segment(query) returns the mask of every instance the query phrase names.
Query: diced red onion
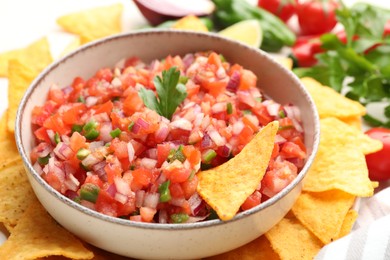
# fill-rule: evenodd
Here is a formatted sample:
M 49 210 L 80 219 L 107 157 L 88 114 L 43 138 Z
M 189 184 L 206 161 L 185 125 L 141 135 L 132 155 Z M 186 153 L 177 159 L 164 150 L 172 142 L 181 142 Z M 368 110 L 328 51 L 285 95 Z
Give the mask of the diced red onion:
M 169 128 L 167 124 L 162 122 L 161 122 L 158 129 L 157 130 L 154 135 L 157 142 L 161 142 L 165 141 L 169 134 Z
M 193 223 L 202 221 L 206 219 L 209 215 L 204 215 L 206 216 L 196 217 L 190 216 L 186 222 L 184 223 Z
M 246 115 L 246 118 L 249 119 L 249 120 L 253 125 L 258 126 L 259 126 L 259 122 L 258 118 L 254 115 L 248 114 L 250 115 Z
M 298 108 L 298 107 L 290 105 L 286 105 L 288 106 L 284 106 L 284 109 L 286 113 L 289 118 L 293 118 L 299 121 L 300 123 L 301 119 L 301 114 L 299 109 Z
M 41 143 L 36 147 L 37 153 L 37 155 L 40 157 L 46 157 L 52 150 L 53 149 L 52 146 L 46 143 Z
M 192 54 L 187 54 L 183 57 L 182 61 L 184 65 L 184 69 L 186 70 L 194 61 L 194 55 Z
M 117 192 L 115 184 L 113 183 L 114 184 L 110 184 L 106 190 L 107 193 L 112 197 L 114 197 Z
M 78 180 L 72 175 L 74 174 L 70 174 L 69 173 L 68 178 L 66 178 L 64 183 L 66 188 L 69 190 L 74 191 L 76 192 L 78 189 L 79 184 L 80 184 Z
M 142 129 L 143 128 L 148 128 L 150 124 L 142 118 L 141 117 L 137 119 L 136 124 L 140 125 Z
M 136 202 L 136 207 L 139 208 L 143 206 L 144 199 L 145 195 L 145 191 L 143 190 L 138 190 L 138 192 L 137 190 L 135 194 Z
M 208 132 L 208 133 L 212 141 L 218 146 L 222 146 L 226 144 L 226 139 L 220 135 L 218 131 L 214 129 L 213 129 Z
M 70 137 L 66 135 L 61 135 L 61 139 L 63 143 L 64 141 L 64 143 L 69 145 L 70 143 Z
M 197 127 L 201 125 L 204 117 L 204 113 L 197 113 L 195 117 L 195 119 L 193 123 L 194 126 Z
M 262 96 L 259 89 L 257 88 L 251 88 L 249 89 L 250 95 L 254 98 L 261 98 Z
M 159 223 L 163 223 L 163 224 L 168 222 L 168 214 L 166 210 L 162 209 L 160 211 L 159 209 L 158 221 Z
M 254 107 L 256 103 L 253 97 L 246 91 L 239 91 L 241 90 L 237 91 L 237 97 L 240 102 L 249 106 L 250 107 Z
M 74 153 L 72 149 L 66 144 L 62 142 L 61 142 L 57 144 L 57 145 L 53 150 L 56 156 L 62 160 L 66 160 L 70 158 L 73 154 Z
M 102 160 L 96 157 L 92 154 L 89 154 L 86 158 L 82 160 L 82 164 L 86 167 L 88 168 L 100 162 Z
M 227 85 L 226 90 L 227 90 L 234 93 L 236 92 L 238 88 L 240 83 L 240 79 L 241 77 L 239 72 L 238 71 L 234 71 L 229 80 Z
M 71 86 L 67 86 L 61 89 L 64 94 L 67 95 L 73 91 L 73 87 Z
M 212 145 L 212 141 L 210 137 L 207 133 L 205 133 L 202 139 L 201 144 L 201 148 L 210 148 Z
M 108 141 L 109 143 L 112 139 L 112 135 L 111 137 L 110 133 L 113 129 L 112 128 L 112 124 L 110 123 L 103 123 L 100 128 L 100 133 L 99 135 L 101 140 L 107 143 Z
M 91 142 L 89 145 L 89 148 L 92 152 L 98 150 L 96 149 L 100 148 L 104 146 L 104 141 L 93 141 L 95 142 Z
M 226 144 L 218 148 L 218 150 L 217 150 L 219 155 L 225 158 L 228 158 L 230 156 L 231 152 L 232 148 L 231 150 L 231 146 L 230 144 Z
M 55 143 L 54 139 L 55 135 L 54 131 L 50 129 L 49 129 L 46 131 L 52 144 L 56 144 Z
M 85 103 L 87 107 L 91 107 L 97 104 L 98 100 L 98 98 L 93 96 L 90 96 L 86 98 Z
M 131 163 L 134 159 L 135 155 L 135 151 L 133 146 L 131 142 L 129 142 L 127 143 L 127 147 L 129 162 Z
M 157 158 L 157 148 L 151 148 L 145 151 L 145 156 L 148 158 L 156 160 Z
M 197 212 L 194 211 L 200 206 L 202 202 L 202 198 L 197 194 L 199 193 L 194 193 L 188 200 L 190 206 L 191 212 L 191 214 L 195 216 L 196 214 L 197 216 Z
M 33 166 L 33 168 L 40 176 L 42 174 L 43 170 L 39 163 L 37 162 L 35 162 Z
M 227 75 L 226 76 L 226 72 L 224 68 L 225 67 L 220 66 L 216 72 L 216 77 L 217 75 L 218 79 L 224 79 Z
M 144 157 L 146 158 L 142 158 L 140 162 L 141 167 L 148 169 L 154 169 L 156 167 L 157 161 L 158 160 L 148 158 Z
M 80 204 L 83 206 L 92 210 L 95 210 L 95 204 L 89 201 L 85 200 L 81 200 Z
M 64 195 L 70 199 L 73 200 L 78 197 L 78 196 L 77 192 L 71 190 L 67 190 Z
M 233 124 L 232 131 L 234 135 L 239 135 L 244 127 L 244 123 L 241 121 L 237 121 Z
M 187 120 L 183 118 L 181 118 L 179 119 L 174 121 L 170 123 L 170 126 L 173 128 L 177 128 L 189 131 L 192 130 L 192 123 Z
M 110 122 L 110 118 L 108 114 L 104 112 L 105 113 L 100 113 L 93 116 L 92 118 L 97 122 Z
M 122 84 L 121 80 L 117 77 L 116 77 L 111 81 L 111 85 L 114 87 L 121 87 L 122 85 Z
M 114 197 L 114 199 L 122 204 L 124 204 L 128 201 L 128 197 L 127 196 L 117 192 Z
M 275 143 L 277 144 L 281 144 L 287 141 L 285 138 L 278 134 L 275 136 Z
M 214 114 L 226 111 L 226 103 L 218 103 L 214 104 L 211 108 L 211 112 Z
M 280 106 L 280 104 L 272 102 L 271 104 L 270 102 L 270 104 L 266 106 L 268 112 L 270 116 L 277 116 L 279 112 Z
M 192 101 L 190 102 L 188 102 L 188 103 L 184 105 L 182 109 L 185 110 L 186 110 L 194 106 L 195 106 L 196 103 Z
M 115 179 L 114 177 L 114 182 L 117 192 L 121 193 L 122 194 L 127 196 L 131 194 L 131 189 L 128 183 L 121 178 L 120 177 L 116 177 Z
M 153 208 L 151 209 L 155 209 L 157 206 L 159 202 L 159 193 L 149 193 L 149 192 L 145 194 L 145 196 L 143 206 Z
M 292 118 L 292 122 L 294 126 L 294 127 L 297 131 L 302 133 L 303 131 L 303 129 L 300 123 L 294 118 Z

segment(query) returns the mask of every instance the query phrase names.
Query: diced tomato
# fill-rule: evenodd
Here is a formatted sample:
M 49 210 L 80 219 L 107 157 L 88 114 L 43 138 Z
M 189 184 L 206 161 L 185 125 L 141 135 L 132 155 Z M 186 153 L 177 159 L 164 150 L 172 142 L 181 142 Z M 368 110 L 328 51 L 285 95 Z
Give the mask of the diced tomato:
M 55 85 L 51 87 L 49 91 L 49 99 L 55 102 L 59 105 L 60 105 L 64 104 L 66 100 L 64 92 L 57 86 Z
M 100 105 L 98 105 L 94 107 L 95 113 L 95 114 L 106 113 L 109 115 L 110 115 L 110 112 L 111 114 L 113 108 L 113 104 L 111 100 L 108 101 Z
M 282 145 L 280 153 L 284 158 L 297 158 L 302 159 L 306 158 L 306 154 L 300 147 L 300 146 L 292 142 L 286 142 Z
M 106 167 L 105 165 L 104 169 L 107 175 L 107 181 L 110 185 L 111 184 L 113 183 L 115 178 L 120 177 L 121 177 L 123 170 L 121 166 L 121 164 L 117 158 L 113 156 L 107 156 L 106 163 L 107 161 Z
M 133 181 L 131 184 L 133 190 L 133 185 L 141 186 L 142 187 L 149 185 L 150 181 L 152 177 L 152 172 L 149 170 L 142 168 L 140 168 L 133 171 L 132 170 Z
M 242 144 L 246 144 L 250 142 L 250 141 L 253 137 L 254 132 L 252 128 L 246 125 L 245 125 L 242 130 L 238 137 L 239 142 Z
M 261 203 L 261 199 L 262 197 L 260 192 L 258 191 L 256 191 L 250 195 L 241 206 L 242 211 L 243 210 L 247 210 L 252 208 L 260 204 Z
M 201 83 L 202 87 L 206 89 L 212 96 L 217 97 L 217 96 L 225 91 L 227 85 L 227 81 L 205 81 Z
M 42 175 L 46 182 L 56 190 L 60 192 L 62 192 L 64 185 L 64 180 L 62 176 L 62 178 L 57 174 L 54 172 L 51 171 L 46 174 Z
M 200 162 L 201 158 L 201 154 L 200 151 L 193 146 L 184 146 L 183 151 L 184 156 L 185 156 L 192 166 L 196 165 Z
M 161 167 L 162 164 L 166 161 L 171 149 L 171 145 L 169 143 L 166 143 L 162 144 L 158 144 L 157 147 L 157 167 Z
M 131 91 L 124 101 L 123 106 L 123 111 L 125 114 L 125 115 L 129 116 L 136 112 L 141 110 L 144 105 L 143 101 L 142 100 L 136 91 Z
M 71 125 L 76 124 L 78 121 L 81 114 L 85 113 L 86 109 L 87 109 L 84 103 L 76 103 L 74 106 L 69 109 L 66 110 L 63 114 L 63 119 L 64 123 Z
M 51 142 L 50 138 L 47 133 L 47 129 L 45 127 L 42 127 L 38 128 L 38 129 L 34 131 L 34 134 L 37 139 L 41 141 L 43 141 L 47 143 L 51 143 Z
M 181 183 L 186 181 L 190 175 L 191 174 L 191 170 L 190 169 L 182 168 L 173 168 L 173 169 L 166 170 L 168 169 L 163 169 L 163 172 L 168 179 L 171 180 L 171 183 Z
M 110 68 L 102 68 L 104 69 L 100 69 L 95 75 L 96 78 L 100 80 L 104 80 L 108 82 L 111 82 L 113 78 L 113 74 Z
M 270 116 L 268 112 L 266 107 L 261 103 L 256 103 L 254 107 L 251 110 L 254 115 L 256 115 L 261 125 L 264 126 L 274 120 L 272 116 Z
M 56 113 L 45 120 L 44 125 L 45 128 L 53 130 L 55 132 L 59 133 L 60 135 L 64 135 L 70 133 L 70 127 L 65 125 L 61 117 L 58 113 Z
M 84 183 L 84 184 L 89 183 L 93 184 L 101 188 L 102 186 L 103 188 L 103 183 L 100 178 L 96 175 L 87 175 L 85 180 Z
M 70 140 L 70 146 L 73 151 L 77 153 L 78 150 L 86 147 L 86 138 L 79 133 L 78 132 L 74 132 L 71 137 Z
M 174 197 L 179 198 L 184 196 L 184 192 L 182 188 L 179 183 L 171 183 L 169 187 L 170 193 L 172 197 Z
M 143 222 L 152 222 L 155 214 L 156 214 L 157 211 L 158 210 L 147 207 L 141 207 L 140 210 L 140 214 Z
M 188 199 L 196 192 L 198 184 L 198 179 L 196 175 L 195 175 L 190 179 L 180 184 L 184 193 L 184 197 L 187 199 Z
M 117 217 L 118 215 L 118 206 L 115 200 L 108 192 L 103 189 L 100 189 L 95 205 L 96 210 L 99 212 L 109 216 Z
M 213 52 L 209 55 L 207 63 L 213 65 L 217 67 L 215 68 L 218 68 L 222 66 L 221 57 L 217 53 Z
M 251 71 L 243 69 L 242 71 L 240 83 L 238 89 L 241 90 L 247 90 L 252 87 L 255 87 L 257 83 L 257 78 L 255 74 Z
M 274 146 L 271 156 L 271 160 L 272 159 L 276 158 L 279 154 L 280 147 L 279 146 L 279 145 L 275 143 Z
M 111 152 L 113 152 L 118 159 L 123 159 L 128 158 L 128 152 L 127 143 L 123 141 L 121 141 L 117 138 L 116 138 L 112 140 L 109 148 Z

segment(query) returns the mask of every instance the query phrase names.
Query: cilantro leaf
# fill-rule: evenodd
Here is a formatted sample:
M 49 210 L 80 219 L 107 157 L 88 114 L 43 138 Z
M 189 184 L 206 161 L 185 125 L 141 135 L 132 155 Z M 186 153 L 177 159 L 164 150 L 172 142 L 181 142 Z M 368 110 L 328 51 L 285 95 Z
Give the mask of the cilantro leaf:
M 154 78 L 154 82 L 156 90 L 158 96 L 156 98 L 155 92 L 151 90 L 146 89 L 142 87 L 139 92 L 139 95 L 143 101 L 146 107 L 156 111 L 159 114 L 169 119 L 171 119 L 178 106 L 179 106 L 187 96 L 186 88 L 183 84 L 179 83 L 180 77 L 180 71 L 175 68 L 177 67 L 173 67 L 168 70 L 162 72 L 162 77 L 157 76 Z

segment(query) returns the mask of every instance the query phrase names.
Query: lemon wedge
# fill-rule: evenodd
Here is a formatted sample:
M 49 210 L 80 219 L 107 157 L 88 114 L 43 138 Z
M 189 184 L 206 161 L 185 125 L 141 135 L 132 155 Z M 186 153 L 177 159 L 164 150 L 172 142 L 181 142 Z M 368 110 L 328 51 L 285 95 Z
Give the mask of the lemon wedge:
M 259 48 L 261 45 L 263 37 L 263 32 L 260 23 L 256 20 L 253 19 L 249 20 L 245 20 L 232 25 L 218 32 L 219 35 L 235 40 L 239 41 L 253 47 Z

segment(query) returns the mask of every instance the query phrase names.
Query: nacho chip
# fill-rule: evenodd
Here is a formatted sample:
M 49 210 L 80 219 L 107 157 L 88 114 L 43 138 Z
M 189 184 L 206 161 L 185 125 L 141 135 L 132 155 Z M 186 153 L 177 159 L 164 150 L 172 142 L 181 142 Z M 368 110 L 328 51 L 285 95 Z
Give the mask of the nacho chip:
M 10 138 L 3 141 L 0 141 L 0 147 L 3 149 L 0 149 L 0 165 L 4 166 L 9 164 L 10 163 L 15 161 L 20 160 L 20 158 L 19 153 L 14 140 L 13 138 Z
M 383 145 L 381 141 L 371 138 L 365 134 L 361 131 L 355 128 L 350 126 L 336 118 L 326 118 L 320 120 L 321 134 L 321 142 L 326 143 L 327 146 L 331 146 L 339 144 L 353 145 L 356 149 L 360 149 L 364 155 L 376 152 L 382 149 Z
M 23 214 L 25 210 L 31 201 L 35 200 L 35 196 L 26 175 L 24 167 L 20 158 L 19 160 L 11 164 L 4 166 L 0 171 L 0 222 L 7 224 L 12 227 L 16 225 Z
M 296 202 L 293 206 L 292 211 L 298 220 L 319 239 L 325 244 L 327 244 L 338 238 L 344 219 L 355 200 L 355 196 L 349 194 L 342 191 L 334 190 L 327 191 L 318 193 L 304 192 L 299 196 Z
M 249 195 L 253 193 L 258 186 L 266 171 L 270 158 L 273 149 L 275 136 L 278 129 L 278 122 L 274 121 L 265 126 L 244 148 L 239 154 L 227 162 L 215 168 L 198 173 L 199 182 L 197 190 L 200 195 L 217 213 L 221 220 L 227 220 L 232 219 Z
M 339 233 L 338 238 L 344 237 L 350 233 L 356 220 L 358 216 L 358 212 L 354 210 L 349 210 L 344 220 Z
M 78 37 L 76 37 L 72 40 L 71 41 L 65 48 L 62 52 L 61 51 L 60 57 L 62 57 L 73 51 L 79 47 L 81 46 L 81 42 L 80 37 L 76 36 Z
M 279 63 L 289 70 L 291 70 L 293 66 L 293 60 L 290 58 L 282 56 L 276 56 L 274 59 Z
M 114 4 L 114 5 L 99 7 L 65 15 L 58 18 L 57 23 L 66 31 L 80 36 L 81 42 L 83 44 L 92 41 L 121 32 L 121 19 L 123 8 L 123 4 Z
M 318 152 L 311 167 L 308 172 L 304 180 L 303 191 L 319 192 L 338 189 L 356 196 L 367 197 L 372 196 L 374 191 L 373 186 L 368 176 L 368 171 L 364 154 L 353 145 L 348 145 L 334 142 L 333 146 L 328 143 L 324 143 L 321 139 Z
M 346 118 L 356 117 L 365 115 L 366 111 L 365 107 L 358 102 L 349 99 L 343 96 L 331 88 L 326 86 L 321 85 L 321 84 L 312 78 L 302 78 L 301 80 L 311 95 L 314 101 L 318 111 L 320 118 L 332 117 L 336 117 L 341 119 Z
M 25 48 L 10 51 L 6 52 L 0 54 L 0 76 L 8 76 L 9 71 L 8 66 L 9 66 L 8 62 L 11 60 L 16 59 L 18 60 L 31 70 L 37 73 L 41 71 L 53 61 L 50 51 L 49 43 L 46 37 L 44 37 L 34 42 Z
M 362 118 L 360 116 L 356 116 L 354 117 L 342 118 L 341 120 L 345 123 L 361 131 L 362 131 Z
M 265 236 L 262 236 L 249 243 L 234 250 L 218 255 L 211 257 L 205 259 L 208 260 L 234 260 L 238 259 L 243 260 L 256 260 L 261 259 L 272 260 L 276 260 L 280 259 L 278 255 L 274 252 L 268 240 Z
M 31 83 L 38 73 L 30 69 L 30 67 L 24 64 L 17 60 L 11 60 L 9 63 L 9 77 L 8 98 L 8 102 L 9 106 L 7 112 L 8 127 L 8 131 L 14 133 L 16 115 L 19 104 L 25 92 Z
M 296 219 L 294 218 L 285 218 L 281 220 L 281 221 L 265 234 L 275 252 L 279 255 L 281 259 L 287 260 L 308 259 L 314 259 L 314 256 L 319 252 L 323 245 L 321 241 L 319 240 Z
M 13 230 L 9 238 L 0 248 L 0 259 L 33 259 L 55 255 L 59 255 L 74 259 L 93 259 L 93 253 L 85 248 L 81 242 L 66 230 L 56 223 L 42 206 L 36 198 L 29 206 L 21 218 L 18 224 Z
M 183 17 L 173 24 L 172 28 L 175 29 L 189 30 L 196 31 L 208 32 L 208 30 L 207 28 L 201 20 L 197 17 L 193 15 L 188 15 L 184 17 Z
M 13 136 L 13 135 L 8 132 L 7 125 L 7 112 L 4 112 L 2 116 L 0 122 L 0 142 L 5 141 L 3 140 L 7 140 L 14 137 Z M 0 159 L 2 158 L 0 155 Z

